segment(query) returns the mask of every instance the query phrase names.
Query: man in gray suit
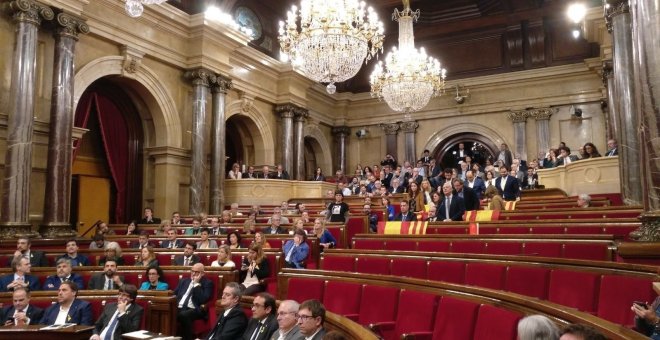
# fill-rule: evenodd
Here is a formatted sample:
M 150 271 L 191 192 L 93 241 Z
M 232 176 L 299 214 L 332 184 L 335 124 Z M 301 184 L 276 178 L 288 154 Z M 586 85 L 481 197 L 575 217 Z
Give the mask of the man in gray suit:
M 272 336 L 270 340 L 296 340 L 301 338 L 301 334 L 297 325 L 297 315 L 299 308 L 299 304 L 293 300 L 285 300 L 280 303 L 277 314 L 277 320 L 279 328 Z
M 326 332 L 323 326 L 325 319 L 325 308 L 321 302 L 315 299 L 305 301 L 300 305 L 298 313 L 298 326 L 303 339 L 318 340 L 322 340 Z

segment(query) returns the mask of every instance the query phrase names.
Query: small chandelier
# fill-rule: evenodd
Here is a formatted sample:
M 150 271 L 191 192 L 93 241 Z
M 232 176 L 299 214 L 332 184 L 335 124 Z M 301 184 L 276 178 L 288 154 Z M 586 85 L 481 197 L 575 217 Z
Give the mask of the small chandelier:
M 370 78 L 371 90 L 371 95 L 380 99 L 384 99 L 392 110 L 408 114 L 419 110 L 427 105 L 431 97 L 440 95 L 445 85 L 446 70 L 442 68 L 438 60 L 427 55 L 422 47 L 418 52 L 414 45 L 413 22 L 419 18 L 420 13 L 419 9 L 414 12 L 410 9 L 409 0 L 403 0 L 404 8 L 401 12 L 396 8 L 391 18 L 399 22 L 399 50 L 395 46 L 392 52 L 387 55 L 384 66 L 381 61 L 377 64 Z
M 293 64 L 299 65 L 307 77 L 322 83 L 328 83 L 327 88 L 328 93 L 333 94 L 336 90 L 335 82 L 341 82 L 351 78 L 359 71 L 363 62 L 369 60 L 382 50 L 384 36 L 383 31 L 383 25 L 380 21 L 376 12 L 370 7 L 365 10 L 366 4 L 357 0 L 302 0 L 300 10 L 294 5 L 288 13 L 286 23 L 281 21 L 279 25 L 279 40 L 282 51 L 289 56 Z
M 142 15 L 144 9 L 143 5 L 162 4 L 168 0 L 126 0 L 125 9 L 126 13 L 131 17 L 138 17 Z

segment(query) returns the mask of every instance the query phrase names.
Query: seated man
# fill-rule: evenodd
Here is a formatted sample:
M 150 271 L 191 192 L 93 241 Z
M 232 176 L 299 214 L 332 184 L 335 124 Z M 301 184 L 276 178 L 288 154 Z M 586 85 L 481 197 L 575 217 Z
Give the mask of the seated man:
M 167 248 L 172 249 L 183 248 L 184 246 L 184 241 L 179 239 L 177 239 L 177 231 L 175 227 L 173 227 L 167 231 L 167 240 L 162 241 L 161 244 L 161 248 Z
M 195 264 L 200 262 L 200 259 L 198 255 L 194 253 L 196 249 L 196 244 L 192 242 L 187 242 L 184 247 L 182 255 L 177 255 L 174 259 L 173 265 L 182 266 L 191 266 Z
M 241 288 L 236 282 L 230 282 L 224 287 L 221 299 L 221 305 L 224 311 L 223 315 L 219 317 L 215 326 L 205 339 L 210 340 L 241 339 L 241 337 L 245 331 L 248 323 L 248 319 L 239 304 L 241 297 Z
M 13 290 L 12 298 L 13 304 L 0 310 L 0 326 L 21 325 L 37 324 L 41 319 L 44 313 L 43 309 L 30 305 L 30 292 L 26 289 L 22 287 L 18 287 Z
M 273 215 L 269 220 L 271 225 L 263 230 L 264 234 L 286 234 L 286 231 L 281 226 L 281 219 L 282 219 L 281 215 L 277 214 L 273 214 Z
M 61 258 L 57 260 L 56 269 L 56 275 L 52 275 L 47 277 L 44 284 L 44 290 L 58 290 L 61 283 L 67 281 L 71 281 L 75 282 L 79 289 L 84 289 L 83 279 L 80 275 L 72 272 L 72 268 L 71 261 L 65 258 Z
M 16 288 L 20 287 L 29 289 L 30 291 L 41 290 L 41 286 L 37 277 L 30 275 L 31 269 L 30 261 L 25 257 L 20 257 L 13 259 L 11 265 L 14 273 L 0 277 L 0 292 L 5 292 L 12 291 Z
M 285 263 L 286 267 L 291 268 L 305 268 L 304 260 L 305 261 L 309 253 L 309 247 L 306 242 L 306 235 L 304 230 L 299 229 L 295 229 L 294 234 L 293 240 L 287 241 L 283 246 L 283 253 L 285 256 Z
M 46 309 L 44 315 L 39 324 L 48 325 L 59 325 L 67 323 L 71 323 L 79 325 L 93 326 L 91 305 L 89 302 L 77 299 L 78 288 L 76 284 L 70 281 L 66 281 L 61 284 L 58 290 L 57 302 Z
M 139 224 L 159 224 L 161 223 L 161 219 L 153 216 L 153 211 L 150 207 L 146 207 L 145 209 L 144 207 L 144 217 L 140 220 Z
M 297 316 L 299 308 L 299 304 L 293 300 L 285 300 L 280 302 L 277 314 L 278 330 L 272 335 L 271 339 L 276 340 L 289 340 L 300 339 L 301 335 L 297 323 Z
M 88 285 L 88 289 L 105 290 L 111 290 L 120 288 L 124 283 L 124 277 L 117 274 L 117 266 L 116 262 L 112 260 L 107 260 L 104 265 L 104 271 L 100 273 L 93 274 L 90 279 Z
M 323 305 L 320 301 L 314 299 L 305 301 L 300 305 L 298 315 L 298 326 L 302 336 L 301 339 L 322 340 L 326 332 L 323 326 L 325 319 L 325 309 Z
M 89 249 L 105 249 L 106 245 L 105 238 L 103 234 L 95 234 L 93 237 L 92 241 L 90 244 Z
M 193 339 L 193 323 L 195 320 L 202 319 L 206 320 L 208 317 L 208 313 L 204 305 L 211 299 L 213 290 L 213 282 L 204 276 L 204 265 L 200 263 L 192 265 L 190 277 L 180 280 L 174 292 L 177 298 L 177 321 L 179 322 L 178 333 L 184 339 Z
M 66 242 L 66 253 L 59 258 L 65 258 L 71 261 L 71 266 L 89 266 L 90 264 L 89 259 L 85 256 L 77 253 L 79 248 L 75 239 L 73 239 Z
M 93 334 L 89 340 L 121 339 L 122 334 L 136 331 L 140 329 L 141 320 L 144 312 L 143 308 L 136 303 L 134 303 L 137 297 L 137 287 L 131 284 L 126 284 L 120 288 L 116 303 L 110 303 L 106 304 L 101 315 L 94 326 Z
M 276 310 L 276 302 L 274 297 L 267 293 L 260 293 L 253 299 L 253 303 L 251 308 L 252 312 L 252 317 L 248 323 L 242 339 L 245 340 L 270 340 L 273 334 L 278 328 L 277 318 L 275 314 Z
M 25 257 L 29 259 L 31 266 L 40 267 L 48 267 L 48 261 L 43 251 L 31 250 L 31 241 L 29 237 L 22 236 L 17 239 L 17 249 L 14 253 L 13 257 L 10 261 L 19 257 Z
M 131 248 L 140 249 L 144 248 L 148 246 L 153 246 L 149 240 L 149 232 L 145 230 L 141 230 L 139 235 L 138 237 L 138 241 L 132 241 Z
M 606 340 L 607 338 L 592 328 L 581 324 L 570 324 L 564 328 L 561 332 L 559 340 Z
M 415 213 L 410 211 L 408 201 L 402 200 L 400 203 L 400 213 L 395 216 L 394 221 L 417 221 L 417 217 Z

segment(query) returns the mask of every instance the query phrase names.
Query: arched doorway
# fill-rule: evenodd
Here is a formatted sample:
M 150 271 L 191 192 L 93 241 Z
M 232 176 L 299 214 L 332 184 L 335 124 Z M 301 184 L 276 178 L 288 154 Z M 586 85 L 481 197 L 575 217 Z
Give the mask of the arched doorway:
M 242 166 L 254 165 L 256 160 L 255 156 L 256 152 L 254 137 L 252 131 L 257 131 L 257 126 L 249 117 L 241 115 L 232 115 L 226 122 L 226 141 L 225 145 L 226 151 L 226 168 L 228 172 L 234 162 Z
M 118 78 L 114 79 L 107 77 L 93 82 L 85 91 L 79 100 L 75 115 L 75 126 L 90 129 L 77 144 L 74 151 L 72 191 L 71 218 L 73 223 L 83 222 L 90 223 L 100 219 L 113 223 L 124 223 L 130 220 L 137 219 L 142 215 L 143 161 L 144 135 L 139 111 L 128 93 L 117 82 Z
M 304 158 L 305 170 L 303 178 L 304 180 L 313 179 L 316 171 L 316 168 L 320 166 L 319 162 L 316 157 L 317 153 L 322 152 L 321 148 L 317 140 L 313 138 L 309 137 L 304 137 Z
M 487 159 L 491 158 L 498 153 L 498 147 L 493 141 L 486 137 L 476 133 L 467 132 L 465 133 L 458 133 L 446 138 L 436 146 L 435 150 L 431 150 L 431 155 L 437 160 L 439 160 L 442 168 L 451 167 L 455 168 L 459 165 L 454 164 L 455 160 L 453 152 L 457 150 L 459 143 L 463 143 L 466 150 L 470 150 L 474 157 L 473 161 L 483 165 Z

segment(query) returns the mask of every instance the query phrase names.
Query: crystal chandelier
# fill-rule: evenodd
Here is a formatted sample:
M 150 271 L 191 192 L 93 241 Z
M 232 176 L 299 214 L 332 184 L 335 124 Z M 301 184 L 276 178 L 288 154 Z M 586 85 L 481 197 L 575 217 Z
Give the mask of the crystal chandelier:
M 384 36 L 382 23 L 378 18 L 377 14 L 370 6 L 367 10 L 365 3 L 357 0 L 302 0 L 300 10 L 294 5 L 288 13 L 286 22 L 280 22 L 279 35 L 279 40 L 282 51 L 287 54 L 294 64 L 300 66 L 306 76 L 318 82 L 328 83 L 327 88 L 328 93 L 333 94 L 336 90 L 335 82 L 341 82 L 351 78 L 359 71 L 363 61 L 368 61 L 382 49 Z
M 128 15 L 132 17 L 138 17 L 142 15 L 144 9 L 143 5 L 162 4 L 168 0 L 126 0 L 125 10 Z
M 404 8 L 401 12 L 395 9 L 391 19 L 399 21 L 399 50 L 395 46 L 392 52 L 387 55 L 384 66 L 380 60 L 370 78 L 371 90 L 371 95 L 380 99 L 384 99 L 392 110 L 402 112 L 408 115 L 426 106 L 431 97 L 441 94 L 445 84 L 446 70 L 442 68 L 438 60 L 427 55 L 422 47 L 418 52 L 414 45 L 413 22 L 417 20 L 420 14 L 419 9 L 414 12 L 410 9 L 409 0 L 403 0 Z

